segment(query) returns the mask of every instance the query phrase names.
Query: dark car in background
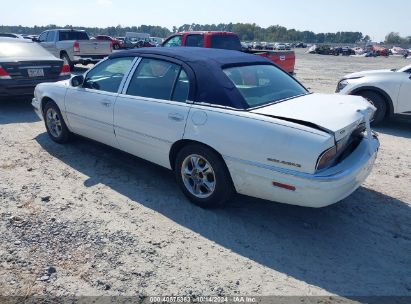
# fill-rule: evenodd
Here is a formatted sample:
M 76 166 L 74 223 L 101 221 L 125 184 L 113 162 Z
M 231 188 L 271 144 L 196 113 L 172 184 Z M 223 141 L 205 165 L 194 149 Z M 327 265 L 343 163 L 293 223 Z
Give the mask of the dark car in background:
M 0 37 L 12 38 L 16 38 L 21 39 L 24 37 L 18 34 L 10 33 L 0 33 Z
M 68 65 L 63 64 L 63 60 L 57 58 L 50 53 L 38 44 L 26 39 L 4 38 L 0 36 L 0 97 L 33 95 L 35 86 L 40 83 L 45 82 L 54 82 L 70 78 L 70 69 Z

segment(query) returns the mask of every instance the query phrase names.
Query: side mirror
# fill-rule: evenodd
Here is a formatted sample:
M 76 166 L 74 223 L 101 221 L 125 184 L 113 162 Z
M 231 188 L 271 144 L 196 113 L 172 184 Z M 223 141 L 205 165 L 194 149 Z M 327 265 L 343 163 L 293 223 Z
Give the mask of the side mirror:
M 70 81 L 71 86 L 76 87 L 81 86 L 83 84 L 84 80 L 84 76 L 82 75 L 77 75 L 73 77 L 72 77 Z

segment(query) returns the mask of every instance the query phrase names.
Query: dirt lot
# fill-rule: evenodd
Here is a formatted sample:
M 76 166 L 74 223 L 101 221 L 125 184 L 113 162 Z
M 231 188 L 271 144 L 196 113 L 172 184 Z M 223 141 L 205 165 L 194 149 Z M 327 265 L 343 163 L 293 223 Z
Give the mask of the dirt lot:
M 328 208 L 310 209 L 273 203 L 245 197 L 237 197 L 223 210 L 202 210 L 188 203 L 177 187 L 169 171 L 108 147 L 80 138 L 67 145 L 57 145 L 47 137 L 43 123 L 38 120 L 27 101 L 10 101 L 0 103 L 0 295 L 301 295 L 339 295 L 348 297 L 362 295 L 411 295 L 411 120 L 396 119 L 377 129 L 381 142 L 379 157 L 372 173 L 363 186 L 347 199 Z M 400 67 L 409 62 L 399 58 L 347 58 L 304 54 L 297 51 L 297 78 L 313 91 L 332 93 L 339 78 L 346 73 L 366 69 Z

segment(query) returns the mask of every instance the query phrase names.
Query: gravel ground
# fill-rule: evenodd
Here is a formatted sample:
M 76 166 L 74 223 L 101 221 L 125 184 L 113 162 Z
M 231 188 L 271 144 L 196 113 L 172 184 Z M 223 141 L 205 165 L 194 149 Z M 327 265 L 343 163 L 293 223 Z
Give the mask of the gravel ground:
M 382 146 L 374 170 L 362 187 L 342 202 L 322 209 L 311 209 L 268 202 L 237 195 L 223 210 L 203 210 L 188 203 L 177 187 L 172 172 L 106 146 L 81 138 L 67 145 L 57 145 L 48 138 L 43 123 L 37 119 L 28 101 L 7 100 L 0 103 L 0 295 L 49 295 L 53 296 L 72 295 L 267 295 L 335 295 L 346 296 L 411 295 L 411 121 L 397 118 L 378 129 Z M 314 92 L 333 93 L 338 79 L 346 73 L 365 69 L 402 67 L 407 61 L 397 58 L 349 58 L 303 54 L 297 50 L 297 78 Z

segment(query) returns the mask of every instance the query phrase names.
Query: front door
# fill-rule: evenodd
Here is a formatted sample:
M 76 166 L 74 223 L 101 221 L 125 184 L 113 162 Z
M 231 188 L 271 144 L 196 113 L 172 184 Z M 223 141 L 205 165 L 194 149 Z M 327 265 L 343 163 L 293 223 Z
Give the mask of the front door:
M 189 90 L 189 81 L 186 73 L 180 65 L 166 61 L 155 59 L 143 58 L 137 67 L 127 86 L 117 99 L 114 114 L 114 126 L 117 139 L 121 149 L 150 161 L 166 167 L 170 168 L 169 153 L 172 143 L 182 139 L 190 107 L 187 101 Z
M 404 78 L 401 85 L 399 94 L 398 103 L 398 110 L 395 112 L 399 113 L 410 112 L 411 110 L 411 68 L 408 73 L 406 72 L 401 72 L 404 73 Z
M 112 146 L 117 146 L 117 142 L 114 134 L 113 123 L 113 116 L 114 106 L 120 87 L 132 64 L 134 57 L 122 57 L 120 58 L 108 59 L 97 65 L 86 74 L 83 85 L 79 87 L 70 87 L 67 92 L 65 102 L 68 124 L 73 132 L 87 137 Z

